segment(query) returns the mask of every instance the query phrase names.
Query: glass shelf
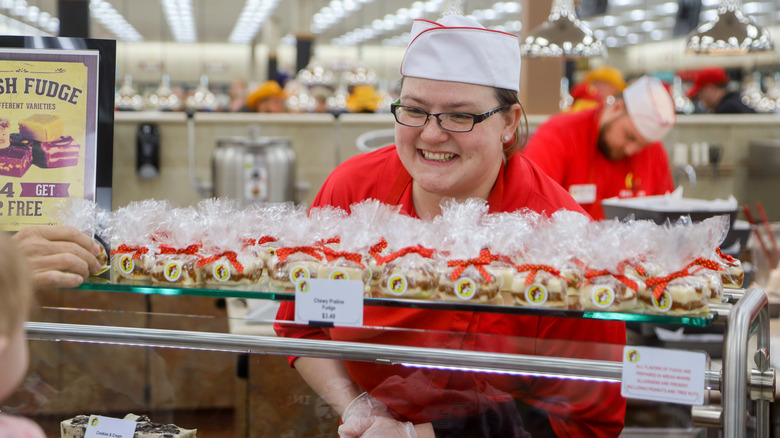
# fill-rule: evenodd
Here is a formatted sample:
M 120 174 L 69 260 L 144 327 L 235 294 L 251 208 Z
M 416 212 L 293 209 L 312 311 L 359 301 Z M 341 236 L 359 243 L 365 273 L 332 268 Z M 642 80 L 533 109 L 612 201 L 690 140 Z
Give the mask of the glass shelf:
M 574 318 L 581 318 L 670 325 L 705 327 L 711 326 L 715 318 L 713 314 L 686 316 L 678 316 L 632 313 L 604 312 L 558 309 L 535 308 L 514 306 L 502 306 L 482 304 L 455 303 L 434 301 L 374 298 L 364 298 L 364 304 L 368 306 L 377 306 L 396 307 L 445 311 L 469 311 L 525 315 Z M 203 296 L 208 297 L 258 299 L 277 301 L 294 301 L 294 294 L 243 290 L 216 289 L 196 287 L 175 287 L 147 285 L 115 284 L 101 278 L 92 278 L 76 289 L 83 290 L 132 293 L 152 295 L 187 296 Z

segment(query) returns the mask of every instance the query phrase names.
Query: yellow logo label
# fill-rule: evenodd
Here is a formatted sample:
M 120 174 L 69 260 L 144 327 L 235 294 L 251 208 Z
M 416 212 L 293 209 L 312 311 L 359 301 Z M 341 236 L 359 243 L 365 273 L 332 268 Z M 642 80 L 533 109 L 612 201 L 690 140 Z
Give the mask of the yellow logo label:
M 404 275 L 396 274 L 390 277 L 387 282 L 387 288 L 392 294 L 400 296 L 406 292 L 408 285 L 407 280 Z
M 591 298 L 593 303 L 596 307 L 603 308 L 607 308 L 613 304 L 615 297 L 615 293 L 611 286 L 598 285 L 593 287 Z
M 177 261 L 171 261 L 166 264 L 164 270 L 164 275 L 165 279 L 171 282 L 175 282 L 180 278 L 181 274 L 181 262 Z
M 134 266 L 134 262 L 130 254 L 123 254 L 120 259 L 119 263 L 119 267 L 120 271 L 126 274 L 132 273 Z
M 97 426 L 99 422 L 99 419 L 97 417 L 93 417 L 95 418 L 92 418 L 90 423 L 92 427 L 93 426 Z
M 304 279 L 296 283 L 296 290 L 302 293 L 306 293 L 310 289 L 310 285 L 309 282 Z
M 533 283 L 526 288 L 525 293 L 525 298 L 528 303 L 538 305 L 543 305 L 547 301 L 548 297 L 548 293 L 545 286 L 541 284 L 537 283 Z
M 626 356 L 627 361 L 631 363 L 635 363 L 639 361 L 640 357 L 640 355 L 638 351 L 634 349 L 632 349 L 627 351 Z
M 219 263 L 214 265 L 213 272 L 213 276 L 216 280 L 221 281 L 226 281 L 230 279 L 231 275 L 229 267 L 224 263 Z
M 310 278 L 310 274 L 307 268 L 300 266 L 295 266 L 290 272 L 290 281 L 293 283 L 297 283 L 302 280 Z
M 665 289 L 659 298 L 653 296 L 652 301 L 654 309 L 655 309 L 661 312 L 667 312 L 672 309 L 673 300 L 670 294 L 666 291 Z
M 349 280 L 349 276 L 344 272 L 340 270 L 337 270 L 330 274 L 330 279 L 335 280 Z
M 460 299 L 465 300 L 469 300 L 473 298 L 476 293 L 477 289 L 474 281 L 469 278 L 462 278 L 456 283 L 455 288 L 456 294 Z

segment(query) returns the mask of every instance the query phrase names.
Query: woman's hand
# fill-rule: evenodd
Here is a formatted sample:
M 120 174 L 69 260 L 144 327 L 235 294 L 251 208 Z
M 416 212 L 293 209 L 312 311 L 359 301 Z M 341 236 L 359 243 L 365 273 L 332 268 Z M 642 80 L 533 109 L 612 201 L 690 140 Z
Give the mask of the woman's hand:
M 102 268 L 96 257 L 100 250 L 100 246 L 90 237 L 69 226 L 31 226 L 23 229 L 11 237 L 25 257 L 33 275 L 34 287 L 38 290 L 49 288 L 69 288 L 79 286 L 90 274 L 99 272 Z

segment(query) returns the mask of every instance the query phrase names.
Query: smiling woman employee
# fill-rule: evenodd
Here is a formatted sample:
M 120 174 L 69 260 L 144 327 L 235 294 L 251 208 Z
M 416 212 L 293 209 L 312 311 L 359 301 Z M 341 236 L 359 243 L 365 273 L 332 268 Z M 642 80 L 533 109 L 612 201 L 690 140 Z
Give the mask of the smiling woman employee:
M 562 208 L 582 212 L 580 207 L 564 190 L 521 154 L 515 153 L 521 143 L 518 127 L 523 114 L 518 100 L 520 57 L 517 36 L 487 29 L 469 18 L 451 15 L 438 21 L 416 20 L 412 29 L 413 37 L 401 65 L 402 83 L 400 98 L 393 106 L 396 144 L 346 161 L 327 178 L 312 206 L 333 205 L 349 210 L 351 204 L 371 198 L 399 206 L 403 213 L 426 219 L 440 215 L 440 200 L 478 198 L 487 200 L 491 212 L 505 212 L 528 208 L 548 215 Z M 622 428 L 625 406 L 618 384 L 410 368 L 401 366 L 292 356 L 290 362 L 317 393 L 342 415 L 341 436 L 449 437 L 526 437 L 529 432 L 550 436 L 617 436 Z M 621 322 L 568 319 L 460 311 L 432 311 L 369 306 L 364 309 L 365 326 L 407 328 L 413 331 L 382 331 L 367 339 L 366 331 L 343 328 L 323 329 L 278 322 L 275 327 L 280 336 L 380 343 L 521 354 L 566 355 L 570 357 L 593 357 L 596 342 L 620 344 L 625 342 L 625 328 Z M 283 302 L 277 319 L 294 320 L 294 302 Z M 518 338 L 498 337 L 489 335 L 510 335 Z M 598 359 L 619 359 L 602 355 Z

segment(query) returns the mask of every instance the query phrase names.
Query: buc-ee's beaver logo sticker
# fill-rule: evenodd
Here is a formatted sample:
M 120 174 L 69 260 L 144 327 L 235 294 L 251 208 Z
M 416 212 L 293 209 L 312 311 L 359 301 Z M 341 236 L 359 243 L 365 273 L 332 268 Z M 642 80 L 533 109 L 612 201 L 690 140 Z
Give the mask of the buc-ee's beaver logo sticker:
M 473 280 L 469 278 L 460 278 L 455 285 L 455 290 L 456 294 L 460 299 L 465 300 L 469 300 L 473 298 L 476 293 L 477 289 L 475 284 Z
M 224 263 L 219 263 L 214 265 L 213 272 L 213 276 L 216 280 L 221 281 L 226 281 L 230 279 L 231 275 L 229 267 Z
M 348 274 L 340 270 L 335 270 L 337 271 L 332 272 L 330 276 L 330 279 L 335 280 L 349 280 L 349 278 Z
M 165 279 L 171 282 L 177 281 L 181 276 L 182 271 L 181 266 L 181 261 L 170 261 L 165 265 L 164 270 L 164 275 Z
M 309 282 L 304 279 L 298 282 L 297 282 L 295 286 L 297 291 L 303 293 L 309 292 L 310 286 Z
M 387 288 L 391 294 L 400 296 L 404 294 L 407 290 L 408 284 L 407 280 L 405 276 L 399 274 L 395 274 L 388 278 L 387 283 Z
M 668 312 L 672 308 L 673 300 L 669 293 L 665 289 L 657 299 L 654 295 L 652 298 L 652 303 L 655 310 L 662 312 Z
M 120 258 L 119 264 L 119 268 L 122 273 L 129 274 L 133 272 L 134 266 L 134 262 L 130 254 L 123 254 Z
M 613 304 L 615 299 L 615 293 L 612 287 L 603 285 L 598 285 L 593 288 L 591 295 L 591 299 L 593 303 L 596 307 L 603 308 L 607 308 Z
M 640 355 L 638 351 L 633 349 L 627 351 L 626 356 L 626 360 L 627 358 L 628 362 L 635 363 L 639 361 Z
M 542 305 L 547 301 L 548 297 L 548 293 L 546 288 L 544 285 L 537 283 L 533 283 L 527 287 L 524 294 L 526 300 L 529 304 Z
M 310 274 L 307 268 L 300 266 L 295 266 L 290 272 L 290 281 L 295 284 L 302 280 L 310 278 Z

